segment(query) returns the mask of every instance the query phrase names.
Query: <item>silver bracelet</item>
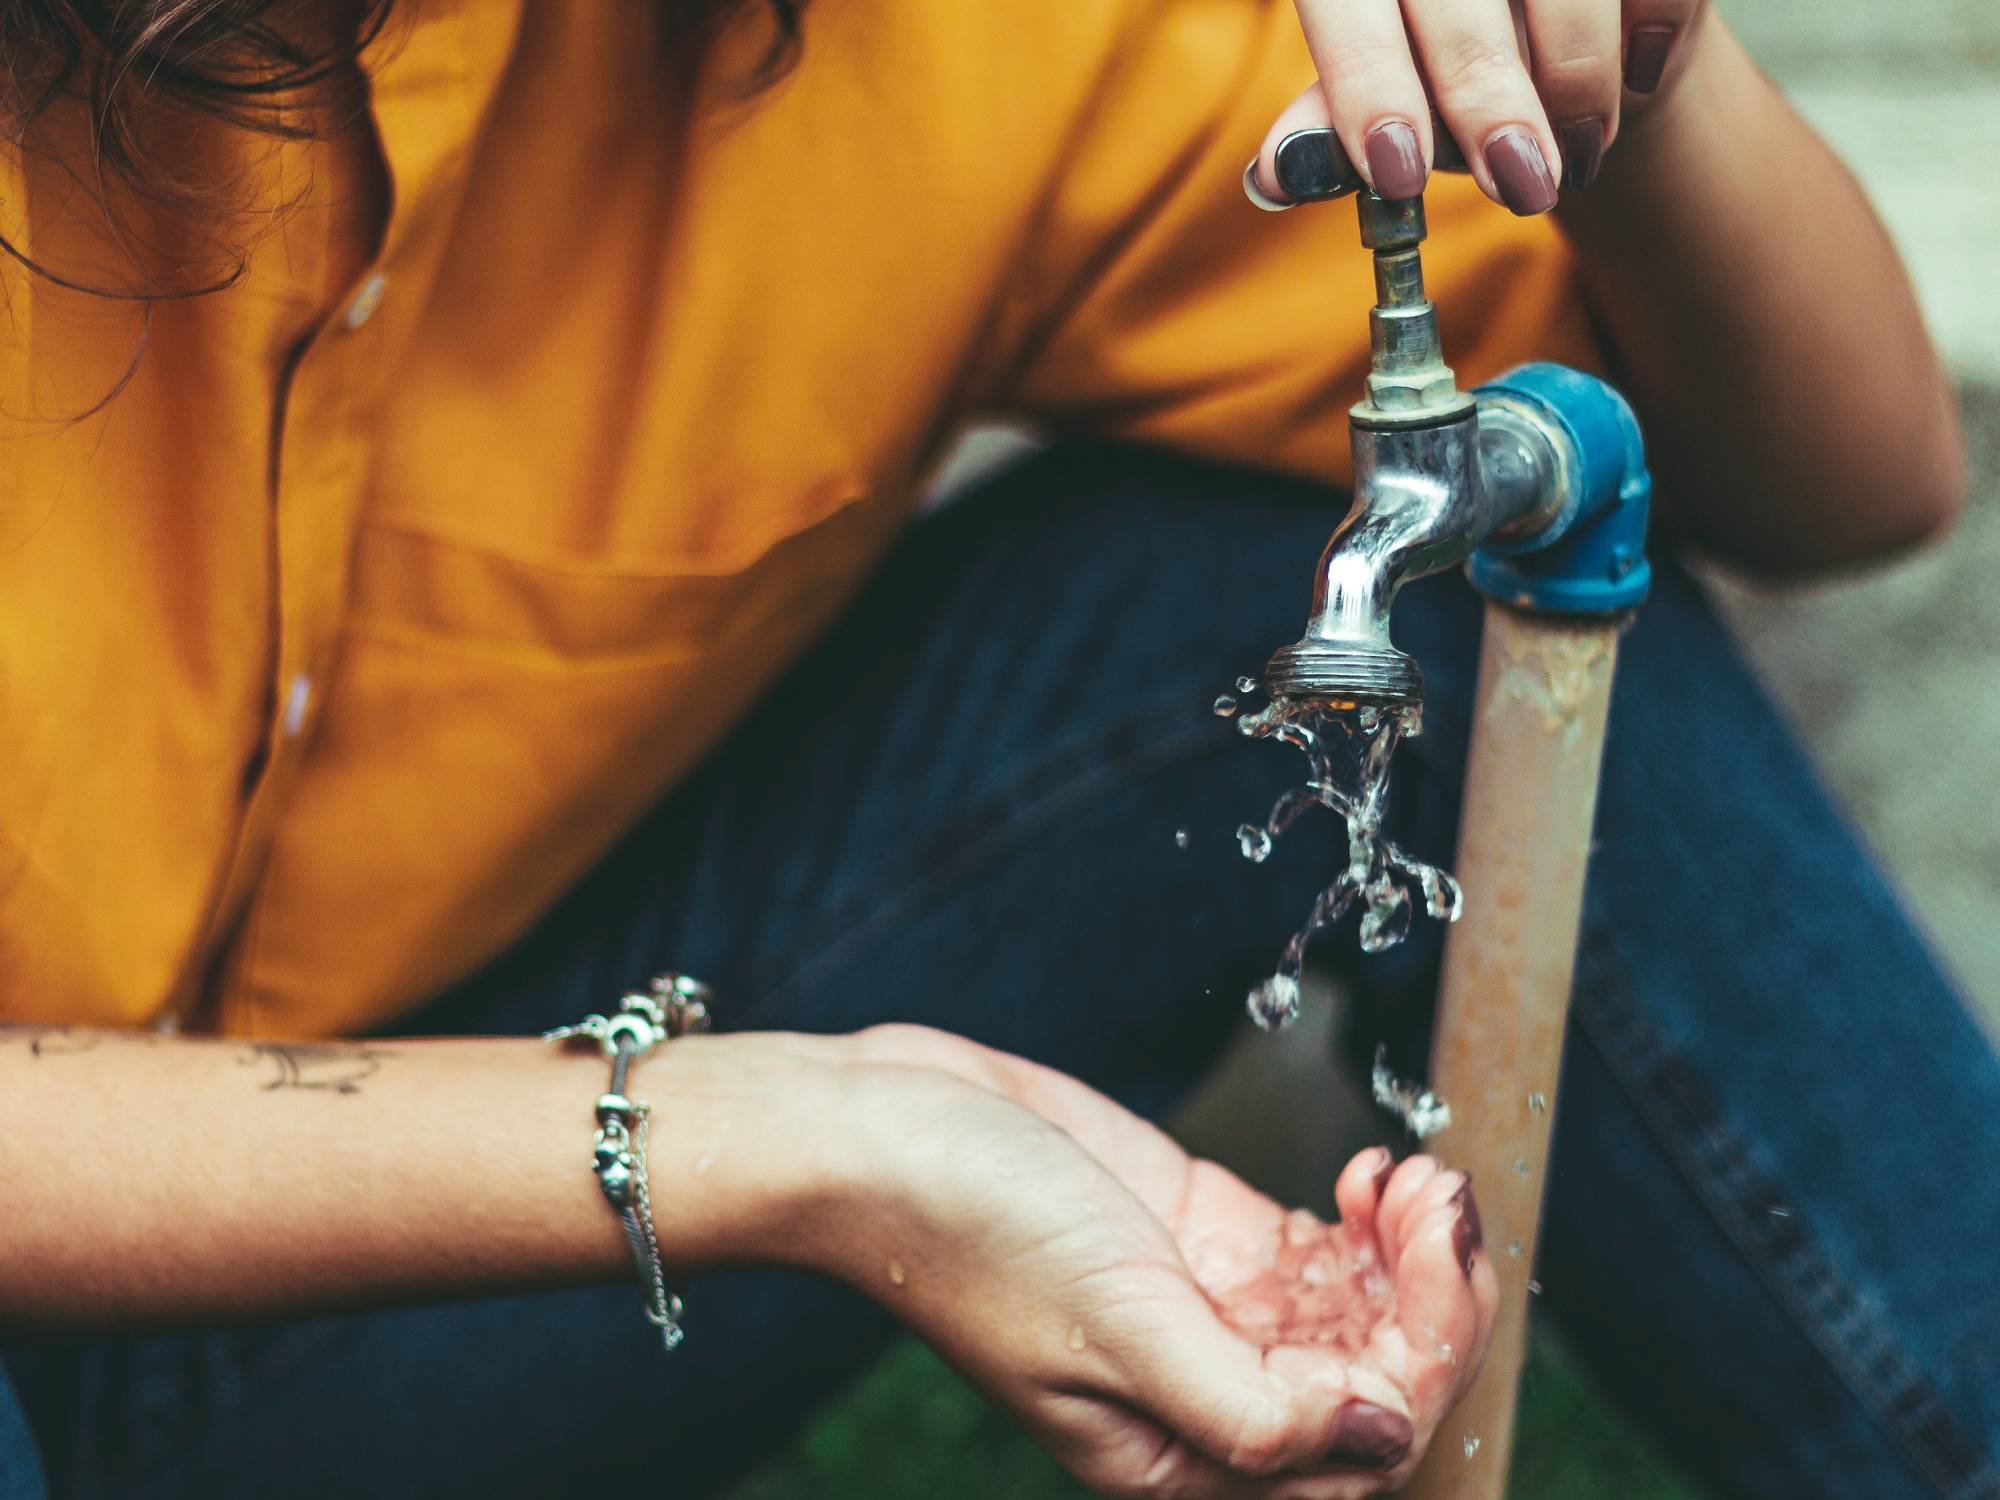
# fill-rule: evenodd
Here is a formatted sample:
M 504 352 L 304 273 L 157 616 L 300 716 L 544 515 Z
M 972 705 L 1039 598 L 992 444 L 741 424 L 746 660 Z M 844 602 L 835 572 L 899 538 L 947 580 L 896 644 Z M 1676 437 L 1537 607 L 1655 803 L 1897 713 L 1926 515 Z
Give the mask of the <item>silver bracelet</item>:
M 543 1033 L 543 1040 L 561 1043 L 584 1037 L 597 1043 L 612 1065 L 609 1090 L 597 1099 L 593 1168 L 605 1197 L 621 1220 L 646 1297 L 645 1316 L 660 1330 L 665 1348 L 671 1352 L 683 1339 L 681 1299 L 667 1288 L 651 1206 L 648 1163 L 651 1105 L 628 1098 L 625 1091 L 631 1066 L 665 1041 L 708 1029 L 710 989 L 700 981 L 686 975 L 668 974 L 652 980 L 649 994 L 625 994 L 615 1016 L 589 1015 L 580 1022 Z

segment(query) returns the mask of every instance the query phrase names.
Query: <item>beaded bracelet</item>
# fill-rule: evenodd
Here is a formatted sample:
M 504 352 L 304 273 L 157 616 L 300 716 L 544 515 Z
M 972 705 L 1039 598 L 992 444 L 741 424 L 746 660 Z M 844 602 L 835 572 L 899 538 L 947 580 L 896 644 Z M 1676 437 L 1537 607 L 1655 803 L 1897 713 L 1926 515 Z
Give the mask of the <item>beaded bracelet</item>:
M 668 974 L 652 980 L 649 994 L 625 994 L 615 1016 L 589 1015 L 580 1022 L 543 1033 L 543 1040 L 560 1043 L 582 1038 L 596 1042 L 612 1065 L 608 1091 L 597 1098 L 593 1168 L 604 1196 L 621 1220 L 645 1296 L 645 1316 L 660 1330 L 665 1348 L 672 1351 L 683 1339 L 681 1299 L 667 1288 L 651 1206 L 648 1159 L 651 1105 L 628 1098 L 625 1091 L 631 1066 L 664 1042 L 708 1029 L 710 988 L 690 975 Z

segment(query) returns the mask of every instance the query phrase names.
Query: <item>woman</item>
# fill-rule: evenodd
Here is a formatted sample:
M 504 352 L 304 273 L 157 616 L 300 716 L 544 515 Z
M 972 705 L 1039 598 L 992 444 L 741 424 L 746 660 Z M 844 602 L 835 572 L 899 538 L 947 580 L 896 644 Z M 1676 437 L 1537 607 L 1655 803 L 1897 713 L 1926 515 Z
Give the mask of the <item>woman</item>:
M 1252 213 L 1237 180 L 1282 203 L 1274 141 L 1327 121 L 1385 194 L 1416 191 L 1447 128 L 1475 178 L 1431 188 L 1432 289 L 1466 383 L 1530 356 L 1612 362 L 1645 415 L 1675 529 L 1752 565 L 1795 570 L 1867 557 L 1945 526 L 1964 488 L 1952 402 L 1892 251 L 1851 180 L 1694 0 L 1530 0 L 1521 13 L 1449 0 L 1300 0 L 1305 28 L 1274 0 L 1130 0 L 985 8 L 868 0 L 797 4 L 11 2 L 0 6 L 9 122 L 0 574 L 0 1049 L 7 1474 L 67 1494 L 454 1494 L 631 1482 L 703 1494 L 756 1458 L 903 1320 L 1009 1407 L 1075 1474 L 1108 1493 L 1344 1498 L 1395 1486 L 1476 1364 L 1494 1293 L 1468 1184 L 1424 1157 L 1358 1156 L 1340 1179 L 1341 1231 L 1296 1218 L 1143 1124 L 1199 1074 L 1325 859 L 1300 847 L 1246 873 L 1221 835 L 1287 771 L 1204 716 L 1213 689 L 1295 634 L 1308 566 L 1339 504 L 1303 480 L 1347 480 L 1341 416 L 1365 364 L 1366 269 L 1344 212 Z M 1995 1495 L 1996 1382 L 1960 1340 L 1994 1296 L 1978 1267 L 2000 1194 L 1936 1176 L 1935 1142 L 1991 1143 L 2000 1095 L 1994 1062 L 1682 577 L 1667 575 L 1633 636 L 1620 692 L 1543 1280 L 1598 1370 L 1717 1489 L 1750 1495 Z M 633 1070 L 665 1269 L 720 1269 L 690 1285 L 687 1346 L 663 1360 L 585 1148 L 604 1058 L 531 1040 L 670 967 L 708 979 L 727 1035 L 674 1040 Z M 1430 723 L 1395 813 L 1419 848 L 1448 852 L 1472 608 L 1445 582 L 1414 591 L 1398 627 L 1431 674 Z M 920 482 L 964 418 L 991 410 L 1179 453 L 1067 446 L 911 527 Z M 1429 953 L 1354 976 L 1414 1050 Z M 1389 1283 L 1339 1299 L 1310 1288 L 1371 1256 Z

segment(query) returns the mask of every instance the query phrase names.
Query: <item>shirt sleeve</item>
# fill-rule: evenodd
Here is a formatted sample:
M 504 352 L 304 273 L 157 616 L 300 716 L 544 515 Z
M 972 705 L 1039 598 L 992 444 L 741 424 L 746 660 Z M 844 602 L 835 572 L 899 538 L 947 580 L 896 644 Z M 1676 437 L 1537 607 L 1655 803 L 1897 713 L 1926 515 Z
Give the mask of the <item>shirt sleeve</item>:
M 1372 269 L 1347 200 L 1266 214 L 1244 199 L 1240 177 L 1274 118 L 1315 76 L 1290 0 L 1157 0 L 1132 6 L 1052 183 L 1008 310 L 1009 359 L 995 393 L 1002 408 L 1056 428 L 1076 427 L 1224 459 L 1351 483 L 1344 411 L 1360 397 L 1367 366 Z M 1430 232 L 1424 261 L 1449 360 L 1467 387 L 1528 359 L 1556 359 L 1594 369 L 1601 363 L 1567 250 L 1547 219 L 1522 220 L 1484 199 L 1468 178 L 1436 176 L 1427 198 Z

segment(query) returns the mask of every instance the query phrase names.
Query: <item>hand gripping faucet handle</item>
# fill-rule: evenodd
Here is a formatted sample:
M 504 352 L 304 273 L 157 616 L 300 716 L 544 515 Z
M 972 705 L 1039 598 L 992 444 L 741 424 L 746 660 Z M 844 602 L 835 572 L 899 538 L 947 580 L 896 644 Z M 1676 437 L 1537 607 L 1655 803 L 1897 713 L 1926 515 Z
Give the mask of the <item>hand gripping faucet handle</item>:
M 1279 182 L 1295 203 L 1337 200 L 1366 186 L 1334 130 L 1327 126 L 1293 131 L 1280 141 L 1273 156 Z M 1469 171 L 1465 158 L 1448 130 L 1434 118 L 1435 169 L 1462 174 Z

